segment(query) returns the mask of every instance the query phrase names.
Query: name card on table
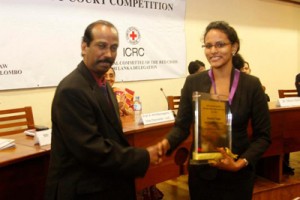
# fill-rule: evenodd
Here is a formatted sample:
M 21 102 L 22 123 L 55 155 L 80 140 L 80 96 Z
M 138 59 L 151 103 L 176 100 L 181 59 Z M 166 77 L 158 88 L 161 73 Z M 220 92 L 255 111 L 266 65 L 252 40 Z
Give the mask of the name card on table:
M 289 107 L 296 106 L 300 106 L 300 97 L 288 97 L 286 98 L 282 98 L 278 99 L 277 105 L 280 107 Z
M 52 129 L 46 129 L 48 130 L 37 131 L 35 132 L 34 141 L 35 139 L 35 144 L 39 144 L 41 146 L 47 145 L 51 144 L 51 133 Z
M 174 115 L 172 111 L 170 110 L 166 111 L 164 111 L 151 113 L 143 114 L 141 115 L 144 126 L 145 125 L 157 123 L 163 122 L 170 121 L 174 120 Z

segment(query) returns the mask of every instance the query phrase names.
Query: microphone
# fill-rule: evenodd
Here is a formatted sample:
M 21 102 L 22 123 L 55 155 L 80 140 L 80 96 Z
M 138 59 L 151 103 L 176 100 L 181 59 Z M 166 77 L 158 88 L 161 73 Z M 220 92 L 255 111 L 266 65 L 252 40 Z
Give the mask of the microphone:
M 162 92 L 166 100 L 167 100 L 167 97 L 165 93 L 164 92 L 163 88 L 160 88 L 160 89 Z
M 165 93 L 164 92 L 163 88 L 160 88 L 160 89 L 162 92 L 167 102 L 168 110 L 170 110 L 169 107 L 168 99 Z M 173 110 L 172 111 L 175 117 L 175 114 Z
M 163 90 L 163 88 L 160 88 L 160 89 L 162 92 L 167 102 L 168 108 L 168 110 L 170 110 L 172 109 L 169 109 L 169 105 L 167 96 L 166 95 Z M 174 110 L 172 110 L 174 116 L 175 118 L 176 116 L 176 114 Z

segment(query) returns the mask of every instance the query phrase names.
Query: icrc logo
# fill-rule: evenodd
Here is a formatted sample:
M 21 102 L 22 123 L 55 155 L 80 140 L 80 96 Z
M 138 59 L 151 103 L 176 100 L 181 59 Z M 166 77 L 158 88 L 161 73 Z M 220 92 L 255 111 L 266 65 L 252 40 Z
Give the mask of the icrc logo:
M 130 44 L 134 45 L 138 44 L 141 38 L 140 32 L 139 32 L 137 28 L 133 27 L 129 27 L 126 32 L 126 38 L 127 40 Z

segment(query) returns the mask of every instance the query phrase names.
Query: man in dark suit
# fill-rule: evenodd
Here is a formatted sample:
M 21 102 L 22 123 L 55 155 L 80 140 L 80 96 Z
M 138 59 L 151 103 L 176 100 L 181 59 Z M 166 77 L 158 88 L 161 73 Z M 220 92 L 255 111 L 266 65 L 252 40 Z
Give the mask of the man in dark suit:
M 89 25 L 86 29 L 83 38 L 81 48 L 81 53 L 83 57 L 83 61 L 78 65 L 76 69 L 64 78 L 57 87 L 52 106 L 52 135 L 50 167 L 47 181 L 45 199 L 59 199 L 63 200 L 74 199 L 82 199 L 86 200 L 99 199 L 104 200 L 119 199 L 130 200 L 136 198 L 134 181 L 135 177 L 141 177 L 145 175 L 150 163 L 157 163 L 162 162 L 155 145 L 146 149 L 131 147 L 123 134 L 121 122 L 119 116 L 118 104 L 111 88 L 105 81 L 104 75 L 113 64 L 115 60 L 119 43 L 118 32 L 114 25 L 106 21 L 99 20 Z
M 297 73 L 295 80 L 295 84 L 298 94 L 299 97 L 300 95 L 300 72 L 298 75 Z

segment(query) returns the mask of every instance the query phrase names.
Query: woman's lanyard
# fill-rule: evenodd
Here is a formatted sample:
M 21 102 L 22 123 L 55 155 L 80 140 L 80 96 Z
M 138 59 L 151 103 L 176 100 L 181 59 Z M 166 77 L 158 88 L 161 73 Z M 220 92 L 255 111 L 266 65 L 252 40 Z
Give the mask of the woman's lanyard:
M 229 96 L 228 101 L 229 101 L 229 105 L 231 105 L 233 97 L 234 97 L 238 84 L 240 75 L 240 71 L 236 69 L 235 69 L 233 82 L 231 87 Z M 212 71 L 211 68 L 208 72 L 209 75 L 214 89 L 214 93 L 217 94 L 216 91 L 216 86 L 214 76 Z

